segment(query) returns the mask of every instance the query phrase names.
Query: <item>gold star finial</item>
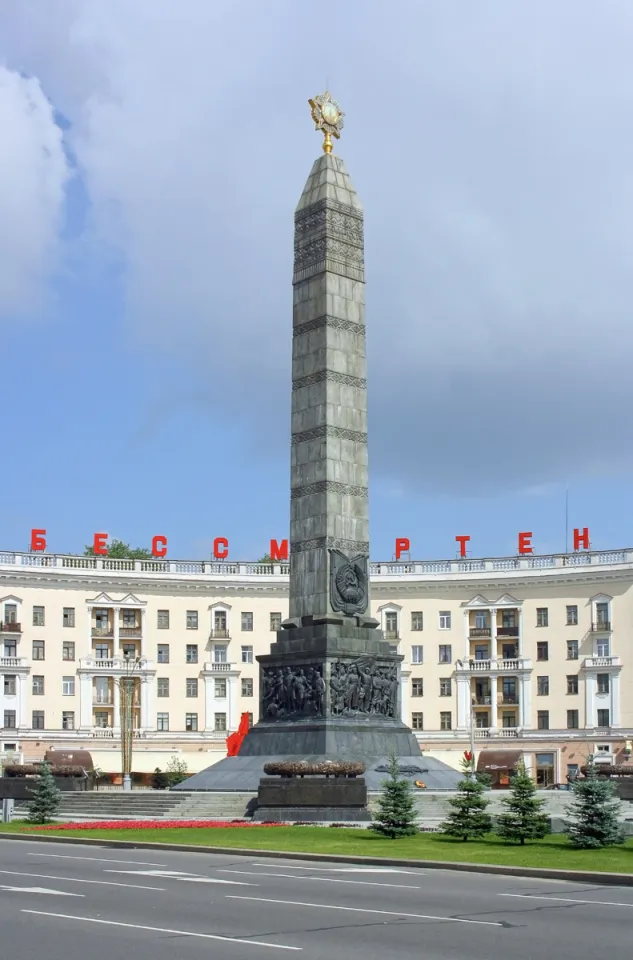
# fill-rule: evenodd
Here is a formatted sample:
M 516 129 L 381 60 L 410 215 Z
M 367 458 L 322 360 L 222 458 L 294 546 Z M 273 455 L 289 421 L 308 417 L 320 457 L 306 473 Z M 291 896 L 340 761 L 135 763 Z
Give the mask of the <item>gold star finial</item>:
M 308 101 L 311 108 L 311 114 L 315 125 L 315 129 L 319 130 L 324 134 L 323 151 L 327 154 L 331 153 L 333 148 L 332 137 L 339 139 L 344 124 L 343 120 L 344 114 L 337 101 L 332 98 L 330 92 L 326 92 Z

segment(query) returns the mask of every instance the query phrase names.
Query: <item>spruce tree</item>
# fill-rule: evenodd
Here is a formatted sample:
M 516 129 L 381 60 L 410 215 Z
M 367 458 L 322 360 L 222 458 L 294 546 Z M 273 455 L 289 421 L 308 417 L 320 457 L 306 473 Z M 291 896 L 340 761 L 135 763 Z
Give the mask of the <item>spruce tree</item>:
M 28 821 L 35 824 L 45 824 L 51 822 L 57 816 L 61 801 L 61 792 L 56 785 L 49 764 L 44 762 L 40 768 L 40 772 L 35 783 L 35 787 L 31 791 L 35 798 L 28 804 Z
M 502 839 L 524 845 L 526 840 L 541 839 L 551 832 L 549 819 L 542 811 L 545 800 L 536 796 L 536 786 L 521 760 L 511 781 L 510 794 L 502 799 L 502 803 L 507 812 L 500 815 L 497 821 L 497 833 Z
M 594 849 L 622 844 L 625 840 L 619 817 L 619 801 L 614 797 L 615 787 L 609 779 L 600 777 L 592 756 L 587 758 L 585 778 L 573 780 L 572 787 L 574 799 L 566 811 L 571 820 L 567 824 L 567 836 L 575 847 L 585 849 Z
M 410 782 L 401 776 L 397 758 L 392 756 L 389 763 L 389 778 L 384 780 L 382 785 L 383 789 L 379 800 L 377 813 L 373 817 L 372 830 L 392 839 L 417 834 L 415 801 L 412 792 Z
M 492 831 L 492 820 L 486 812 L 489 802 L 485 795 L 485 786 L 477 780 L 473 767 L 474 761 L 471 755 L 467 754 L 462 762 L 463 778 L 459 783 L 457 795 L 448 799 L 452 810 L 447 819 L 440 826 L 440 830 L 446 835 L 466 841 L 472 838 L 477 839 Z

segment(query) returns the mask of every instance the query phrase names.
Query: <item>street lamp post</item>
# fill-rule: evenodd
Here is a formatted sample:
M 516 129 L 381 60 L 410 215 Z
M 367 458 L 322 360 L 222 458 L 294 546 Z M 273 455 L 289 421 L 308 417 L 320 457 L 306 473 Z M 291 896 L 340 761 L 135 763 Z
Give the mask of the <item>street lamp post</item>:
M 126 792 L 131 790 L 132 752 L 133 738 L 133 717 L 134 695 L 137 684 L 137 678 L 142 682 L 140 672 L 146 662 L 139 657 L 124 657 L 123 675 L 115 680 L 119 687 L 120 695 L 121 756 L 122 760 L 123 790 Z

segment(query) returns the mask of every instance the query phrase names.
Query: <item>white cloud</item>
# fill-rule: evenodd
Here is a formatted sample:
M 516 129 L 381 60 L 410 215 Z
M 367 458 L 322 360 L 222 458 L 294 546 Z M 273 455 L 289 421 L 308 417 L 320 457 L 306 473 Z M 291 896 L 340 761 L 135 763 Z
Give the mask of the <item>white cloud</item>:
M 287 439 L 292 211 L 318 148 L 305 101 L 328 81 L 348 113 L 339 150 L 366 206 L 372 464 L 398 487 L 478 493 L 538 486 L 630 467 L 633 457 L 629 412 L 633 400 L 630 262 L 633 257 L 633 61 L 633 10 L 628 2 L 525 0 L 481 0 L 475 5 L 394 0 L 388 10 L 356 0 L 314 7 L 291 0 L 185 0 L 177 5 L 168 0 L 23 0 L 0 14 L 0 55 L 36 76 L 72 125 L 69 136 L 88 189 L 95 226 L 124 256 L 130 331 L 143 346 L 151 345 L 173 358 L 173 384 L 162 383 L 164 396 L 248 421 L 259 444 L 281 450 Z
M 45 279 L 54 271 L 68 169 L 63 147 L 61 129 L 56 125 L 52 106 L 45 96 L 38 79 L 24 77 L 0 64 L 0 231 L 0 318 L 22 315 L 37 306 Z

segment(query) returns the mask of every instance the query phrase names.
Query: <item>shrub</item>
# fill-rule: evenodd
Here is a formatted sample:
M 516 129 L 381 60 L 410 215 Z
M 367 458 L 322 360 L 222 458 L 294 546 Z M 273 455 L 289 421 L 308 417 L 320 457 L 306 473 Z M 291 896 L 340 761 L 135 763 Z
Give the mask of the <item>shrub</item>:
M 458 794 L 448 800 L 452 810 L 446 821 L 441 824 L 440 829 L 444 834 L 466 841 L 472 838 L 477 839 L 492 831 L 492 820 L 486 812 L 489 802 L 484 795 L 485 787 L 476 777 L 473 767 L 474 760 L 466 756 L 462 762 L 463 778 L 458 785 Z
M 413 796 L 410 782 L 401 776 L 397 758 L 392 756 L 389 763 L 389 778 L 383 781 L 383 791 L 378 803 L 378 811 L 374 816 L 371 829 L 391 839 L 417 834 L 415 801 Z
M 151 785 L 153 789 L 160 790 L 168 789 L 170 783 L 168 774 L 157 767 L 154 772 L 151 779 Z
M 593 758 L 589 756 L 584 779 L 577 779 L 572 782 L 572 788 L 574 799 L 566 811 L 571 818 L 567 826 L 567 833 L 572 845 L 582 849 L 594 849 L 622 844 L 625 839 L 619 817 L 619 803 L 615 798 L 615 784 L 610 779 L 600 777 Z
M 61 801 L 61 793 L 54 781 L 50 766 L 46 764 L 42 764 L 34 787 L 32 791 L 34 798 L 29 804 L 28 821 L 34 824 L 46 824 L 51 822 L 58 813 Z
M 537 796 L 534 782 L 526 770 L 525 765 L 521 762 L 517 766 L 515 775 L 511 779 L 510 794 L 502 799 L 502 803 L 507 811 L 499 816 L 497 824 L 497 832 L 503 839 L 524 845 L 526 839 L 541 839 L 551 832 L 549 819 L 542 811 L 545 801 Z
M 167 767 L 167 771 L 169 786 L 174 786 L 182 782 L 188 778 L 188 771 L 186 762 L 174 755 L 169 761 Z

